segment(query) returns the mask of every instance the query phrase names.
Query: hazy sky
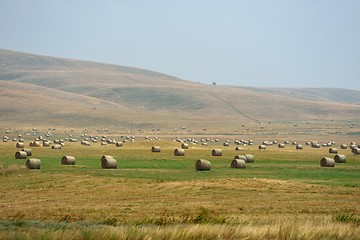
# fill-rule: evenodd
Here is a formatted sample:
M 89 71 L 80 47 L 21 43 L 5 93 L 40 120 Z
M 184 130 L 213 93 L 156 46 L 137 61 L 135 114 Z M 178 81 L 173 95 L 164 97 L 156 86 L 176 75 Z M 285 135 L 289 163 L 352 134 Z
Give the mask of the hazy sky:
M 101 1 L 81 0 L 0 0 L 0 48 L 45 55 L 95 61 L 143 68 L 164 73 L 188 80 L 205 83 L 216 82 L 220 85 L 288 87 L 336 87 L 360 89 L 360 0 L 187 0 L 105 0 Z

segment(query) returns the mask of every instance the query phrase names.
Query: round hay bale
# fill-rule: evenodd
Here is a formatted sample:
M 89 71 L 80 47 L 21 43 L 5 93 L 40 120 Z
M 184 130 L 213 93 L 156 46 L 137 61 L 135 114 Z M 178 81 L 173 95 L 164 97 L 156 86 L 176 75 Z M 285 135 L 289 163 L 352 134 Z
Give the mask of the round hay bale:
M 29 169 L 40 169 L 41 163 L 40 159 L 37 159 L 31 158 L 27 160 L 26 163 L 26 167 Z
M 346 156 L 344 155 L 335 155 L 334 158 L 335 162 L 338 163 L 346 163 Z
M 210 171 L 211 167 L 211 162 L 207 160 L 201 159 L 200 159 L 196 161 L 195 165 L 195 169 L 198 171 Z
M 352 151 L 353 154 L 360 154 L 360 148 L 353 148 Z
M 337 148 L 329 148 L 329 153 L 337 154 L 338 152 Z
M 71 156 L 63 156 L 61 160 L 61 164 L 64 165 L 75 165 L 75 161 L 76 161 L 75 157 Z
M 50 146 L 50 142 L 46 141 L 43 142 L 43 147 L 49 147 Z
M 231 164 L 231 168 L 244 168 L 246 167 L 245 160 L 241 159 L 236 159 L 232 160 Z
M 160 146 L 152 146 L 151 151 L 154 152 L 161 152 L 161 150 Z
M 103 155 L 101 158 L 101 165 L 103 169 L 116 169 L 117 167 L 117 160 L 115 159 L 111 156 L 107 155 Z
M 222 150 L 220 149 L 213 149 L 212 152 L 212 156 L 222 156 Z
M 122 147 L 124 145 L 120 142 L 116 142 L 115 146 L 116 144 L 116 147 Z
M 189 148 L 189 144 L 185 143 L 182 143 L 181 148 L 184 149 L 188 149 Z
M 208 143 L 207 142 L 203 142 L 202 145 L 204 146 L 208 146 Z
M 278 148 L 285 148 L 285 144 L 280 143 L 279 145 L 278 143 Z
M 176 148 L 174 151 L 174 156 L 184 156 L 185 154 L 185 150 L 183 149 Z
M 18 159 L 26 159 L 28 155 L 27 156 L 27 152 L 23 151 L 19 151 L 15 153 L 15 158 Z
M 304 147 L 300 144 L 297 144 L 296 147 L 297 150 L 302 150 L 303 148 Z
M 321 167 L 334 167 L 335 165 L 335 160 L 331 158 L 325 157 L 321 159 L 320 164 Z
M 266 148 L 266 146 L 264 145 L 259 145 L 258 149 L 261 150 L 265 150 Z
M 101 146 L 106 146 L 107 144 L 107 142 L 101 141 Z
M 52 149 L 58 150 L 61 150 L 62 146 L 60 145 L 54 145 L 53 144 Z
M 242 151 L 244 149 L 239 146 L 236 146 L 235 150 L 238 151 Z
M 21 150 L 27 153 L 27 156 L 32 156 L 32 149 L 24 148 Z
M 246 163 L 253 163 L 254 161 L 254 156 L 251 154 L 245 154 L 246 158 Z
M 346 144 L 342 144 L 341 147 L 341 149 L 347 149 L 347 145 Z
M 24 148 L 24 143 L 23 142 L 20 142 L 16 143 L 16 148 Z
M 229 142 L 225 142 L 224 141 L 223 146 L 229 146 Z
M 237 155 L 233 158 L 236 160 L 239 159 L 237 160 L 242 160 L 246 161 L 247 159 L 246 155 Z

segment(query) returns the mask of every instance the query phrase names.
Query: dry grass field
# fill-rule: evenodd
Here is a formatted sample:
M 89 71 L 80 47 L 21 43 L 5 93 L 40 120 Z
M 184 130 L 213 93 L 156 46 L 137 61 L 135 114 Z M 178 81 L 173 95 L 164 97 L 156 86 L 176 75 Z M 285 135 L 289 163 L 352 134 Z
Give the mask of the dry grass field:
M 98 143 L 91 143 L 91 146 L 82 146 L 79 141 L 83 139 L 78 135 L 75 143 L 65 142 L 65 146 L 60 150 L 55 150 L 50 147 L 32 147 L 33 157 L 41 159 L 41 170 L 32 170 L 25 168 L 25 159 L 15 159 L 15 142 L 0 143 L 1 154 L 0 159 L 0 239 L 7 239 L 360 239 L 360 155 L 353 155 L 349 149 L 340 150 L 340 143 L 360 142 L 358 136 L 320 136 L 316 138 L 312 135 L 286 136 L 251 136 L 255 142 L 254 146 L 240 146 L 244 149 L 236 152 L 233 141 L 241 136 L 208 136 L 208 146 L 201 145 L 201 136 L 191 136 L 200 141 L 197 145 L 191 143 L 184 156 L 174 156 L 173 151 L 181 145 L 173 136 L 159 136 L 160 140 L 145 140 L 143 136 L 136 136 L 135 142 L 125 142 L 122 147 L 117 147 L 113 144 L 102 146 Z M 310 141 L 336 141 L 336 146 L 347 158 L 347 163 L 337 163 L 334 168 L 321 168 L 319 162 L 323 156 L 334 157 L 328 153 L 329 146 L 318 149 L 305 145 L 306 138 Z M 245 169 L 230 169 L 230 164 L 235 155 L 244 153 L 253 154 L 255 158 L 254 163 L 247 163 Z M 289 140 L 290 144 L 280 150 L 276 145 L 268 146 L 266 150 L 257 150 L 261 141 L 271 139 L 280 141 Z M 101 169 L 100 159 L 102 155 L 112 155 L 118 162 L 117 169 Z M 202 158 L 211 161 L 212 167 L 210 171 L 196 172 L 194 166 L 196 160 Z M 61 165 L 60 160 L 63 155 L 76 156 L 76 164 L 72 166 Z M 222 156 L 215 157 L 211 155 L 212 148 L 220 148 L 224 151 Z M 297 141 L 305 146 L 303 150 L 296 150 L 291 141 Z M 161 153 L 152 153 L 150 149 L 156 145 L 161 147 Z M 35 137 L 25 136 L 25 147 Z M 107 137 L 120 141 L 124 139 L 115 134 Z M 66 135 L 54 134 L 51 139 L 64 138 Z M 230 147 L 221 146 L 226 139 L 230 141 Z M 17 133 L 9 133 L 10 138 L 16 137 Z M 219 137 L 219 142 L 211 141 Z
M 352 154 L 350 149 L 340 149 L 341 144 L 360 143 L 360 91 L 347 89 L 310 89 L 259 88 L 212 85 L 182 80 L 172 76 L 136 68 L 34 55 L 0 49 L 0 134 L 9 137 L 8 142 L 0 142 L 0 239 L 185 239 L 347 239 L 360 240 L 360 155 Z M 32 147 L 33 157 L 41 160 L 41 169 L 28 169 L 25 165 L 27 159 L 15 159 L 17 138 L 24 138 L 25 147 L 41 136 L 50 140 L 64 139 L 62 150 L 45 147 Z M 321 145 L 331 142 L 346 158 L 346 163 L 338 163 L 332 168 L 319 167 L 322 157 L 335 157 L 329 151 L 330 146 L 312 147 L 305 143 L 316 140 Z M 242 169 L 231 168 L 231 162 L 238 154 L 252 154 L 256 160 Z M 113 156 L 117 161 L 117 169 L 102 169 L 100 160 L 103 155 Z M 195 162 L 198 158 L 211 161 L 211 171 L 195 171 Z M 174 156 L 174 149 L 181 146 L 179 139 L 190 143 L 183 156 Z M 267 147 L 265 151 L 257 148 L 264 141 L 280 143 L 290 141 L 284 148 L 278 148 L 276 143 Z M 119 141 L 128 140 L 120 148 L 114 144 L 100 145 L 100 138 Z M 235 150 L 235 140 L 253 140 L 255 145 L 241 145 L 242 150 Z M 76 165 L 61 165 L 62 156 L 75 156 Z M 79 144 L 91 135 L 98 137 L 98 142 L 86 146 Z M 211 156 L 214 148 L 222 148 L 223 156 Z M 159 146 L 162 152 L 152 153 L 151 146 Z M 297 150 L 294 142 L 304 145 L 302 150 Z M 65 138 L 76 138 L 78 142 L 70 142 Z M 230 146 L 222 146 L 227 139 Z

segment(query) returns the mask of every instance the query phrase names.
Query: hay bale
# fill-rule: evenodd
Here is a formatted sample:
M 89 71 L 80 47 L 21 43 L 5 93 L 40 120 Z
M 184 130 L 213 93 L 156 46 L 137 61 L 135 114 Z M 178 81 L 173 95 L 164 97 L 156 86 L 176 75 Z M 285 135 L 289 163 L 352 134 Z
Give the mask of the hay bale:
M 278 146 L 278 148 L 285 148 L 285 144 L 279 143 Z
M 117 160 L 111 156 L 107 155 L 103 155 L 101 158 L 101 165 L 103 169 L 116 169 L 117 167 Z
M 61 160 L 61 164 L 64 165 L 75 165 L 75 161 L 76 161 L 75 157 L 71 156 L 63 156 Z
M 244 168 L 246 167 L 245 160 L 241 159 L 236 159 L 232 160 L 231 164 L 231 168 Z
M 335 155 L 334 158 L 335 162 L 338 163 L 346 163 L 346 156 L 344 155 Z
M 237 155 L 233 158 L 236 160 L 244 160 L 246 163 L 247 158 L 246 155 Z
M 52 149 L 58 150 L 61 150 L 62 146 L 60 145 L 54 145 L 53 144 Z
M 266 145 L 259 145 L 258 149 L 261 150 L 265 150 L 266 149 Z
M 222 156 L 222 150 L 220 149 L 213 149 L 212 152 L 212 156 Z
M 32 149 L 24 148 L 21 150 L 27 153 L 27 156 L 32 156 Z
M 43 147 L 49 147 L 50 146 L 50 142 L 47 141 L 43 141 Z
M 360 148 L 353 148 L 352 151 L 353 154 L 360 154 Z
M 41 163 L 40 159 L 36 159 L 32 158 L 30 160 L 29 158 L 26 162 L 26 167 L 29 169 L 40 169 Z
M 304 147 L 300 144 L 297 144 L 296 147 L 297 150 L 302 150 L 303 148 Z
M 184 156 L 185 154 L 185 150 L 183 149 L 176 148 L 174 151 L 174 156 Z
M 334 167 L 335 165 L 335 160 L 331 158 L 325 157 L 321 159 L 320 164 L 321 167 Z
M 198 171 L 210 171 L 211 167 L 211 165 L 210 161 L 202 159 L 200 159 L 196 161 L 195 165 L 195 169 Z
M 161 150 L 160 146 L 152 146 L 151 151 L 154 152 L 161 152 Z
M 223 146 L 229 146 L 229 142 L 225 142 L 224 141 Z
M 18 159 L 26 159 L 28 155 L 27 156 L 27 152 L 23 151 L 17 151 L 15 154 L 15 158 Z
M 39 141 L 32 141 L 34 142 L 30 142 L 29 146 L 30 144 L 30 147 L 40 147 L 41 145 Z
M 246 158 L 246 163 L 253 163 L 254 161 L 254 156 L 251 154 L 245 154 Z
M 342 144 L 340 147 L 342 148 L 340 149 L 347 149 L 347 145 L 346 144 Z
M 237 151 L 242 151 L 244 149 L 242 148 L 239 146 L 238 146 L 234 149 Z
M 338 152 L 337 148 L 329 148 L 329 153 L 337 154 Z
M 16 148 L 24 148 L 24 143 L 23 142 L 19 142 L 16 144 Z
M 124 145 L 120 142 L 116 142 L 115 146 L 118 147 L 122 147 Z
M 189 148 L 189 144 L 185 143 L 182 143 L 181 148 L 184 149 L 188 149 Z

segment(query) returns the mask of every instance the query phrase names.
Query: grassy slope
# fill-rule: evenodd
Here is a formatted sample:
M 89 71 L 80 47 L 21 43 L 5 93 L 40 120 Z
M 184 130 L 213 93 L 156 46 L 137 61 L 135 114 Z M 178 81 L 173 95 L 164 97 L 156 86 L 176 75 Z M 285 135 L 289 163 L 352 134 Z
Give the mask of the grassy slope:
M 141 69 L 73 60 L 33 55 L 29 54 L 0 50 L 0 81 L 2 93 L 7 92 L 0 96 L 2 116 L 0 122 L 3 126 L 12 126 L 16 123 L 34 125 L 41 120 L 44 125 L 56 124 L 71 127 L 81 126 L 125 125 L 129 128 L 129 119 L 133 119 L 140 126 L 165 127 L 174 128 L 194 122 L 205 122 L 211 127 L 222 126 L 225 121 L 233 129 L 240 123 L 253 123 L 255 119 L 262 122 L 287 120 L 334 119 L 355 119 L 360 115 L 360 108 L 357 104 L 360 96 L 359 91 L 319 89 L 315 90 L 293 89 L 271 89 L 245 88 L 221 86 L 211 86 L 182 80 L 166 75 Z M 25 118 L 30 108 L 35 115 Z M 96 111 L 90 110 L 96 107 Z

